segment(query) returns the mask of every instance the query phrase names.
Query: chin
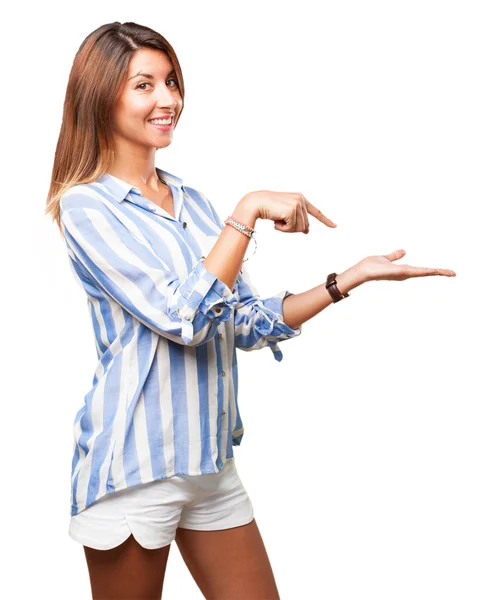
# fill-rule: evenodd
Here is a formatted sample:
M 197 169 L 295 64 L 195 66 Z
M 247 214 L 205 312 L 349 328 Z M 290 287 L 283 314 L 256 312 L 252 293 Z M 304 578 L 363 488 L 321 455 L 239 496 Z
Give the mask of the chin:
M 168 140 L 168 141 L 164 143 L 160 146 L 153 145 L 155 146 L 153 147 L 157 150 L 167 147 L 172 143 L 172 140 Z

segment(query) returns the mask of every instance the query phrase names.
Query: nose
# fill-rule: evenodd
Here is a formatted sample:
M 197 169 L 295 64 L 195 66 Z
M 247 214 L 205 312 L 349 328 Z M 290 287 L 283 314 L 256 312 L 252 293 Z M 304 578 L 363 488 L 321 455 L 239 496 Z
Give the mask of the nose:
M 167 107 L 174 108 L 178 103 L 180 99 L 175 91 L 170 88 L 165 84 L 157 86 L 157 97 L 156 101 L 159 108 L 163 107 Z

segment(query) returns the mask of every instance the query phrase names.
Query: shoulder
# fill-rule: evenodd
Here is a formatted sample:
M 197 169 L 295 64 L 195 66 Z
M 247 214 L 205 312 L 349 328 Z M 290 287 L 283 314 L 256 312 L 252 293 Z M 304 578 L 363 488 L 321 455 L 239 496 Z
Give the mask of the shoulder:
M 197 188 L 190 186 L 182 185 L 183 189 L 186 194 L 201 207 L 204 208 L 209 209 L 210 202 L 202 192 Z
M 67 189 L 60 199 L 60 213 L 76 209 L 95 209 L 103 212 L 109 208 L 114 200 L 105 188 L 96 182 L 76 184 Z
M 185 191 L 195 204 L 197 208 L 199 208 L 214 221 L 216 225 L 221 229 L 223 226 L 222 219 L 211 201 L 202 191 L 197 188 L 186 186 L 182 186 Z

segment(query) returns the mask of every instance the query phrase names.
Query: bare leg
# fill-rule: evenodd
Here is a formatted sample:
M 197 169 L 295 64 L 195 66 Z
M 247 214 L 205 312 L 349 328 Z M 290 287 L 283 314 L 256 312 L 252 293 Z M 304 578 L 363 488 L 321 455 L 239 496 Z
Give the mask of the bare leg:
M 124 543 L 110 550 L 99 550 L 84 546 L 85 554 L 90 578 L 93 600 L 160 600 L 161 598 L 166 567 L 171 544 L 162 548 L 149 550 L 144 548 L 131 535 Z
M 177 527 L 175 540 L 187 567 L 204 596 L 208 600 L 276 600 L 280 599 L 267 553 L 255 519 L 249 524 L 224 530 L 210 531 L 198 531 Z

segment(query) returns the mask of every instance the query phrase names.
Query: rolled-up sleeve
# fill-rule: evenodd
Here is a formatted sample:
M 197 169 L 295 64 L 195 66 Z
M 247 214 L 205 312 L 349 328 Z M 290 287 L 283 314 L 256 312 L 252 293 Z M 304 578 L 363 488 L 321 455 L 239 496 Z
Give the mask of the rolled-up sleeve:
M 244 264 L 237 282 L 237 288 L 239 300 L 235 307 L 234 317 L 235 329 L 235 344 L 240 350 L 249 351 L 260 349 L 266 346 L 270 347 L 276 360 L 281 362 L 283 355 L 277 343 L 298 336 L 302 333 L 302 326 L 292 330 L 284 321 L 283 306 L 283 299 L 294 293 L 285 289 L 272 297 L 261 298 Z
M 246 351 L 258 350 L 267 346 L 271 349 L 276 360 L 281 362 L 283 355 L 277 342 L 299 336 L 302 331 L 302 326 L 296 329 L 292 329 L 284 323 L 283 304 L 284 298 L 294 294 L 288 290 L 283 290 L 274 296 L 262 299 L 247 269 L 243 263 L 237 282 L 236 289 L 239 300 L 234 309 L 235 337 L 235 344 L 237 348 Z M 226 225 L 209 199 L 200 191 L 201 196 L 210 209 L 214 220 L 221 231 Z
M 70 195 L 68 204 L 75 207 L 64 209 L 61 204 L 60 220 L 67 245 L 73 258 L 81 264 L 99 288 L 134 317 L 157 333 L 180 344 L 194 346 L 202 344 L 213 338 L 219 323 L 229 320 L 239 297 L 225 284 L 205 268 L 202 258 L 195 263 L 188 275 L 183 281 L 144 243 L 140 241 L 102 201 L 93 201 L 91 197 L 86 198 L 83 206 L 80 197 L 74 204 Z

